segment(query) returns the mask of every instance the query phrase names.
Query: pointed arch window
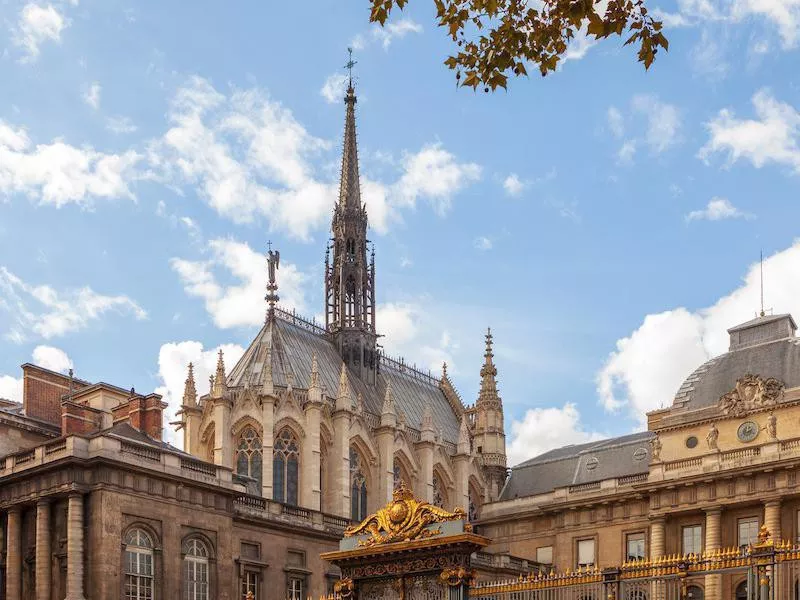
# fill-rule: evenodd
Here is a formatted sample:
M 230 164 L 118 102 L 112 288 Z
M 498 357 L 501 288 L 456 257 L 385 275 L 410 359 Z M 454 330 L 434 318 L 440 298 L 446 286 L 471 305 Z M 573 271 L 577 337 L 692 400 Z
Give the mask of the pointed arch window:
M 255 479 L 257 483 L 257 489 L 261 491 L 262 485 L 262 462 L 263 458 L 262 449 L 262 442 L 254 427 L 248 425 L 242 430 L 237 441 L 236 454 L 235 458 L 237 474 L 246 476 Z
M 438 474 L 434 472 L 432 481 L 433 485 L 433 504 L 441 508 L 444 508 L 447 500 L 446 496 L 446 492 L 442 483 L 442 481 Z
M 347 280 L 345 284 L 345 325 L 351 327 L 355 326 L 356 294 L 356 283 L 354 277 L 351 275 Z
M 468 501 L 469 499 L 468 518 L 471 523 L 472 522 L 477 521 L 480 504 L 480 496 L 474 488 L 473 486 L 469 486 L 469 494 Z
M 366 479 L 360 453 L 352 446 L 350 448 L 350 470 L 351 492 L 351 520 L 359 522 L 363 521 L 367 515 L 367 488 Z
M 143 529 L 133 528 L 125 535 L 124 564 L 125 577 L 124 584 L 124 600 L 152 600 L 154 596 L 154 544 L 152 539 Z
M 401 481 L 409 488 L 411 488 L 411 481 L 401 461 L 395 456 L 393 460 L 393 486 L 395 490 L 400 485 Z
M 273 492 L 275 500 L 293 505 L 298 505 L 298 480 L 299 446 L 296 438 L 290 429 L 284 428 L 276 438 L 273 453 Z
M 184 542 L 182 550 L 184 557 L 184 600 L 209 600 L 210 581 L 209 572 L 209 549 L 203 541 L 197 538 L 190 538 Z

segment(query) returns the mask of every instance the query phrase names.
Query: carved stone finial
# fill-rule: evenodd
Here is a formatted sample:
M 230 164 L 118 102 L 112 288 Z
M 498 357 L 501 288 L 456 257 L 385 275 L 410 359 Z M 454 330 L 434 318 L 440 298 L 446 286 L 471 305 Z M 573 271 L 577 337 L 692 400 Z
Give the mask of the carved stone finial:
M 197 394 L 193 370 L 193 365 L 190 361 L 188 365 L 188 373 L 187 378 L 185 381 L 185 388 L 183 398 L 183 405 L 192 407 L 197 405 Z
M 461 420 L 457 448 L 458 454 L 469 454 L 471 450 L 469 429 L 466 415 L 463 415 Z
M 267 292 L 265 299 L 268 304 L 267 321 L 274 319 L 274 312 L 275 306 L 279 299 L 277 292 L 278 288 L 276 280 L 276 271 L 278 270 L 280 261 L 280 254 L 278 250 L 273 251 L 271 247 L 271 243 L 269 243 L 269 248 L 267 256 L 268 268 L 268 275 Z
M 337 410 L 345 410 L 350 411 L 352 408 L 352 401 L 346 364 L 342 362 L 339 381 L 339 385 L 336 402 L 336 406 Z
M 393 394 L 390 382 L 387 381 L 385 396 L 383 405 L 382 410 L 382 422 L 384 419 L 383 417 L 396 417 L 396 413 Z
M 316 352 L 312 356 L 312 364 L 308 392 L 309 402 L 316 404 L 322 404 L 322 388 L 319 379 L 319 372 Z
M 223 351 L 220 347 L 218 355 L 218 359 L 212 393 L 212 397 L 219 398 L 223 397 L 227 389 L 226 382 L 225 368 L 223 355 Z

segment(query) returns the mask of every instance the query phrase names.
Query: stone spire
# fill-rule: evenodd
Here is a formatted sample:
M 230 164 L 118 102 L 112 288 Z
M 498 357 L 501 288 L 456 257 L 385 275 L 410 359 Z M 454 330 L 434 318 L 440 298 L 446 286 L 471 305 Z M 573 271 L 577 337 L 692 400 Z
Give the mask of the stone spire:
M 397 422 L 397 416 L 395 407 L 393 394 L 390 383 L 387 381 L 384 403 L 383 404 L 381 418 L 381 425 L 395 426 Z
M 310 383 L 308 389 L 309 402 L 322 403 L 322 388 L 319 379 L 319 373 L 318 362 L 316 352 L 312 356 L 312 364 L 310 378 Z
M 493 354 L 492 350 L 493 340 L 491 329 L 488 327 L 486 337 L 486 347 L 484 355 L 484 364 L 480 370 L 481 382 L 479 396 L 476 406 L 501 404 L 497 389 L 496 380 L 497 370 L 493 362 Z
M 341 367 L 339 385 L 336 402 L 336 410 L 345 410 L 350 411 L 352 408 L 352 401 L 347 371 L 347 368 L 344 362 L 343 362 Z
M 267 315 L 267 321 L 274 320 L 274 312 L 275 306 L 279 299 L 277 292 L 278 288 L 276 277 L 276 271 L 278 270 L 280 261 L 280 253 L 276 250 L 273 251 L 271 242 L 268 242 L 268 252 L 267 256 L 268 270 L 268 274 L 267 293 L 265 297 L 268 306 Z
M 208 391 L 209 396 L 213 396 L 214 390 L 214 375 L 212 374 L 210 375 L 209 376 L 209 393 Z
M 183 406 L 195 407 L 197 403 L 197 393 L 193 370 L 193 364 L 190 362 L 188 366 L 188 375 L 185 381 L 185 388 L 183 398 Z
M 271 348 L 269 348 L 266 353 L 266 357 L 264 363 L 262 378 L 262 385 L 261 394 L 265 396 L 274 396 L 274 386 L 272 364 Z
M 216 398 L 222 398 L 227 389 L 226 382 L 225 368 L 222 349 L 219 350 L 216 372 L 214 378 L 212 396 Z
M 367 233 L 368 221 L 366 209 L 361 198 L 360 188 L 355 113 L 356 96 L 351 79 L 345 97 L 345 124 L 342 154 L 340 189 L 331 224 L 332 241 L 326 252 L 325 265 L 325 326 L 346 365 L 358 377 L 367 384 L 376 385 L 379 361 L 376 330 L 375 268 L 374 257 L 369 258 Z

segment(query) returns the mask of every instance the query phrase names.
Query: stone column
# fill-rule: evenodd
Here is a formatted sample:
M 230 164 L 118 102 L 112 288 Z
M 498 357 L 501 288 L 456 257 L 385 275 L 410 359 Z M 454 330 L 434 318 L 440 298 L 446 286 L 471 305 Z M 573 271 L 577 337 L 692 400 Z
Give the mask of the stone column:
M 721 549 L 721 509 L 717 507 L 706 510 L 705 529 L 705 543 L 704 552 L 708 552 Z M 721 596 L 722 592 L 722 577 L 718 574 L 713 575 L 707 575 L 705 578 L 705 600 L 722 600 Z
M 452 459 L 455 478 L 455 486 L 452 503 L 451 509 L 458 507 L 463 508 L 469 516 L 469 454 L 456 454 Z
M 274 397 L 270 395 L 262 397 L 262 428 L 263 432 L 262 439 L 262 497 L 269 499 L 273 499 L 274 495 L 273 486 L 273 460 L 274 438 Z
M 225 466 L 230 468 L 234 467 L 233 462 L 233 442 L 230 431 L 231 425 L 230 421 L 231 413 L 231 409 L 229 401 L 224 398 L 215 398 L 213 410 L 215 427 L 214 430 L 215 435 L 214 444 L 214 463 L 218 465 Z
M 417 493 L 423 501 L 433 503 L 433 464 L 434 444 L 432 440 L 431 441 L 424 439 L 416 444 L 420 466 L 420 470 Z
M 21 576 L 22 566 L 21 543 L 21 511 L 19 507 L 14 506 L 9 509 L 7 515 L 7 541 L 6 568 L 6 600 L 21 600 Z
M 781 504 L 780 500 L 772 500 L 764 503 L 764 522 L 771 535 L 773 540 L 776 544 L 781 541 L 783 537 L 781 527 Z
M 350 496 L 350 464 L 349 459 L 350 437 L 350 411 L 338 409 L 333 412 L 334 437 L 329 466 L 330 476 L 331 513 L 349 519 L 351 515 Z
M 665 541 L 665 519 L 662 517 L 658 517 L 651 520 L 650 531 L 650 559 L 654 560 L 663 556 L 666 554 Z M 651 592 L 650 597 L 654 600 L 664 600 L 664 589 L 654 582 L 651 585 Z
M 380 426 L 375 433 L 380 458 L 378 486 L 376 490 L 377 494 L 374 503 L 376 507 L 382 507 L 392 500 L 392 493 L 394 489 L 394 444 L 395 434 L 394 429 L 390 426 Z
M 36 600 L 50 600 L 51 594 L 51 553 L 50 530 L 50 502 L 46 498 L 38 501 L 37 506 L 36 521 L 35 578 Z
M 84 563 L 83 496 L 78 493 L 73 493 L 68 500 L 67 529 L 67 563 L 66 600 L 85 600 L 83 583 Z

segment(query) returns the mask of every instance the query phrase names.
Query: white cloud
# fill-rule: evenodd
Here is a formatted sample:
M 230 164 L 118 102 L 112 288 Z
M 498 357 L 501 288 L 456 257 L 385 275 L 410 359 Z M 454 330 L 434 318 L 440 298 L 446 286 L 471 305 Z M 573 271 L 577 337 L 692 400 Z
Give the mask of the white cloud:
M 474 240 L 473 244 L 475 248 L 482 251 L 486 251 L 492 249 L 493 245 L 492 241 L 487 237 L 483 236 L 479 236 Z
M 83 97 L 84 101 L 91 107 L 96 110 L 99 109 L 100 103 L 100 99 L 101 87 L 98 82 L 93 82 L 85 92 L 84 91 Z
M 394 186 L 393 192 L 398 204 L 414 208 L 417 198 L 422 197 L 428 199 L 436 211 L 440 214 L 447 213 L 453 196 L 467 186 L 480 179 L 482 170 L 480 166 L 474 163 L 459 163 L 454 155 L 443 148 L 440 143 L 426 145 L 417 153 L 405 153 L 403 160 L 404 173 Z
M 398 21 L 388 23 L 382 27 L 378 26 L 373 27 L 372 32 L 373 37 L 381 43 L 384 50 L 388 49 L 391 43 L 396 39 L 401 39 L 410 33 L 421 33 L 423 30 L 422 26 L 409 18 L 403 18 Z
M 168 406 L 165 412 L 164 436 L 166 440 L 179 448 L 183 447 L 183 432 L 177 432 L 169 423 L 177 420 L 176 414 L 182 402 L 189 361 L 193 363 L 195 380 L 198 396 L 208 393 L 209 387 L 209 377 L 215 373 L 219 349 L 222 349 L 227 373 L 228 374 L 245 351 L 240 345 L 227 344 L 204 351 L 201 341 L 183 341 L 163 344 L 160 349 L 158 358 L 160 386 L 154 392 L 160 394 Z
M 141 320 L 147 318 L 147 313 L 135 302 L 125 295 L 108 296 L 97 293 L 87 286 L 77 289 L 58 291 L 47 285 L 31 285 L 22 280 L 4 267 L 0 267 L 0 308 L 6 309 L 11 315 L 13 324 L 5 337 L 10 340 L 19 343 L 29 338 L 31 334 L 47 339 L 53 338 L 86 328 L 92 322 L 98 320 L 108 313 L 132 314 L 135 318 Z
M 40 53 L 40 46 L 47 41 L 60 42 L 61 38 L 61 33 L 70 23 L 52 4 L 40 5 L 30 1 L 21 10 L 16 28 L 13 32 L 12 42 L 22 49 L 25 55 L 21 62 L 31 62 L 36 60 Z
M 267 307 L 264 299 L 268 276 L 265 256 L 251 249 L 249 245 L 229 239 L 213 239 L 208 244 L 212 256 L 207 261 L 196 261 L 174 258 L 169 262 L 182 281 L 186 294 L 204 299 L 206 309 L 216 325 L 221 328 L 256 326 L 264 323 Z M 295 265 L 281 261 L 277 274 L 280 306 L 306 313 L 307 307 L 303 294 L 303 287 L 306 277 Z M 218 282 L 217 273 L 221 270 L 225 272 L 226 278 L 232 277 L 240 283 L 226 286 Z
M 681 125 L 680 116 L 677 107 L 660 101 L 657 96 L 646 94 L 634 96 L 632 106 L 635 111 L 645 116 L 647 120 L 647 131 L 644 139 L 653 152 L 660 153 L 677 143 Z
M 74 365 L 65 352 L 55 347 L 40 345 L 35 348 L 32 355 L 32 362 L 44 368 L 59 372 L 65 372 Z M 17 378 L 7 375 L 2 375 L 0 378 L 0 399 L 5 399 L 17 402 L 22 402 L 23 398 L 23 377 Z M 0 299 L 0 305 L 2 305 L 2 299 Z
M 137 127 L 129 117 L 108 117 L 106 120 L 106 128 L 109 132 L 117 134 L 127 134 L 137 131 Z
M 512 173 L 507 176 L 503 182 L 503 187 L 506 193 L 511 196 L 519 196 L 526 186 L 526 183 L 521 180 L 515 173 Z
M 69 357 L 63 350 L 50 346 L 40 345 L 34 348 L 32 357 L 33 363 L 42 367 L 53 371 L 65 373 L 74 366 L 72 361 Z
M 622 164 L 631 164 L 634 156 L 636 152 L 637 144 L 635 140 L 626 140 L 619 149 L 617 153 L 617 157 L 618 161 Z
M 759 305 L 760 284 L 759 267 L 757 263 L 750 266 L 742 284 L 729 294 L 721 298 L 712 306 L 691 312 L 684 307 L 646 316 L 641 326 L 629 335 L 617 341 L 616 347 L 597 377 L 597 390 L 602 404 L 610 411 L 625 410 L 644 426 L 645 412 L 669 405 L 683 380 L 696 368 L 710 358 L 726 352 L 728 347 L 727 329 L 752 318 Z M 779 313 L 788 312 L 798 315 L 800 311 L 800 244 L 799 239 L 791 247 L 764 259 L 765 292 L 768 303 Z
M 669 13 L 656 9 L 653 13 L 654 17 L 663 21 L 669 27 L 700 25 L 709 22 L 717 22 L 729 24 L 746 21 L 752 17 L 761 17 L 776 28 L 779 34 L 784 48 L 789 49 L 796 47 L 800 37 L 800 0 L 678 0 L 678 13 Z
M 609 129 L 616 138 L 622 138 L 624 134 L 624 118 L 621 112 L 616 107 L 612 106 L 607 109 L 607 120 Z
M 690 58 L 692 63 L 692 67 L 696 74 L 703 76 L 712 81 L 718 81 L 723 79 L 728 75 L 729 65 L 725 59 L 724 52 L 719 40 L 720 35 L 716 34 L 712 34 L 709 30 L 704 28 L 699 41 L 692 49 L 690 53 Z
M 128 184 L 139 177 L 135 169 L 141 158 L 135 151 L 128 151 L 122 154 L 103 154 L 86 145 L 80 148 L 67 144 L 58 138 L 49 144 L 34 144 L 23 129 L 15 129 L 0 118 L 0 195 L 24 194 L 40 203 L 60 207 L 70 203 L 89 207 L 95 198 L 135 198 Z
M 562 408 L 555 407 L 528 409 L 521 420 L 513 419 L 510 426 L 510 434 L 507 449 L 508 464 L 513 466 L 550 450 L 567 445 L 584 443 L 609 437 L 598 433 L 586 431 L 581 423 L 580 413 L 574 403 L 566 403 Z
M 742 211 L 734 206 L 727 198 L 715 197 L 710 200 L 705 209 L 693 211 L 687 214 L 686 221 L 701 220 L 707 220 L 714 221 L 726 219 L 741 218 L 753 218 L 752 214 Z
M 2 375 L 0 378 L 0 399 L 10 400 L 16 402 L 22 402 L 23 392 L 23 379 L 6 375 Z
M 343 74 L 336 73 L 327 77 L 320 91 L 320 93 L 328 103 L 337 103 L 342 101 L 346 92 L 346 85 L 348 81 L 348 77 Z
M 730 109 L 722 109 L 716 117 L 706 124 L 710 136 L 708 142 L 700 150 L 698 156 L 706 162 L 715 153 L 727 154 L 729 165 L 740 159 L 747 159 L 757 168 L 772 163 L 790 167 L 796 172 L 800 172 L 800 148 L 797 143 L 800 138 L 800 112 L 791 105 L 777 101 L 768 90 L 762 89 L 755 94 L 752 99 L 756 115 L 755 119 L 738 119 Z

